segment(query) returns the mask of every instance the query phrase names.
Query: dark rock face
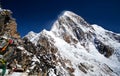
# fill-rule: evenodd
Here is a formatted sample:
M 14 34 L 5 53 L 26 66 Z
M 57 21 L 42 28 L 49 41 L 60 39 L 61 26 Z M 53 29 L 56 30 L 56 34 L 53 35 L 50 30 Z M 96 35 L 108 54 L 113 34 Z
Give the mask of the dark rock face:
M 106 45 L 97 39 L 93 40 L 95 41 L 96 49 L 97 47 L 98 51 L 106 57 L 109 58 L 113 53 L 114 51 L 115 50 L 110 47 Z
M 57 52 L 57 48 L 55 48 L 53 44 L 49 42 L 47 38 L 43 36 L 43 37 L 40 38 L 38 42 L 37 46 L 33 46 L 35 45 L 33 44 L 26 38 L 23 39 L 25 51 L 26 49 L 29 53 L 29 55 L 25 54 L 25 55 L 24 57 L 24 53 L 22 57 L 23 57 L 24 61 L 21 63 L 25 63 L 24 65 L 28 68 L 26 69 L 29 69 L 30 71 L 30 75 L 33 74 L 43 73 L 44 75 L 50 68 L 51 70 L 51 68 L 55 70 L 55 66 L 57 65 L 56 62 L 57 64 L 57 59 L 55 53 Z M 30 60 L 33 59 L 35 57 L 38 61 Z M 34 66 L 32 69 L 29 67 L 31 67 Z M 28 59 L 28 61 L 27 61 L 24 60 Z M 27 65 L 26 61 L 27 62 L 29 63 Z
M 49 40 L 45 37 L 41 37 L 37 45 L 38 47 L 37 46 L 36 56 L 40 61 L 40 65 L 39 66 L 42 70 L 43 72 L 47 71 L 51 68 L 55 69 L 56 64 L 57 66 L 56 62 L 57 64 L 57 59 L 55 54 L 57 53 L 57 48 L 54 46 L 55 45 L 48 41 Z M 52 42 L 53 42 L 53 41 L 52 40 Z
M 109 35 L 111 39 L 115 39 L 116 40 L 120 43 L 120 35 L 116 35 L 115 33 L 111 33 L 107 32 L 105 33 Z
M 26 50 L 31 53 L 35 54 L 36 49 L 37 47 L 31 42 L 26 38 L 24 38 L 23 41 L 24 46 L 25 50 Z

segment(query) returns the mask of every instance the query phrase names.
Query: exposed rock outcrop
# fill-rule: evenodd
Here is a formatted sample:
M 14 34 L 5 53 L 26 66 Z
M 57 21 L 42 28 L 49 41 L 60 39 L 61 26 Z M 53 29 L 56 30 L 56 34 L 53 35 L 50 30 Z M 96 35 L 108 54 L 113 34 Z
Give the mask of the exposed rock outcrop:
M 9 10 L 2 9 L 4 10 L 0 11 L 0 35 L 7 34 L 11 36 L 12 37 L 16 38 L 20 38 L 20 36 L 18 32 L 17 31 L 17 24 L 14 18 L 13 19 L 11 14 L 13 13 Z

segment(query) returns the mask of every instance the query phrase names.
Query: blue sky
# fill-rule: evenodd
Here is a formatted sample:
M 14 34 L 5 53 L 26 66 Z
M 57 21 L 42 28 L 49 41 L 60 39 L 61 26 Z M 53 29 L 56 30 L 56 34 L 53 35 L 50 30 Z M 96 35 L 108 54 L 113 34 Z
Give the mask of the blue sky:
M 97 24 L 103 27 L 108 30 L 118 33 L 120 33 L 120 0 L 2 0 L 2 7 L 8 9 L 10 9 L 13 13 L 13 17 L 17 19 L 16 20 L 18 25 L 17 27 L 18 31 L 21 35 L 22 36 L 26 35 L 29 31 L 39 32 L 43 30 L 44 29 L 50 30 L 51 27 L 53 23 L 58 17 L 58 16 L 62 11 L 67 10 L 74 12 L 79 15 L 83 17 L 88 23 L 93 24 Z

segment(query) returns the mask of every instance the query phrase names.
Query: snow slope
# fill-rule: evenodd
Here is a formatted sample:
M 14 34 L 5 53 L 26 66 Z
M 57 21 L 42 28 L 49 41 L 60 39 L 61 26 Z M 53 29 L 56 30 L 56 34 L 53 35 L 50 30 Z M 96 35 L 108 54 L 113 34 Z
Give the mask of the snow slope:
M 49 31 L 44 30 L 41 32 L 35 35 L 31 34 L 26 35 L 26 36 L 29 40 L 35 44 L 38 44 L 39 39 L 43 36 L 48 39 L 52 45 L 53 43 L 55 48 L 56 47 L 58 50 L 56 54 L 56 57 L 61 61 L 56 62 L 57 66 L 56 65 L 57 73 L 55 73 L 53 69 L 49 69 L 49 76 L 58 76 L 56 75 L 65 76 L 120 76 L 120 35 L 107 30 L 97 25 L 91 25 L 86 22 L 83 18 L 77 15 L 72 12 L 68 11 L 67 10 L 64 14 L 59 17 L 53 25 L 52 29 Z M 52 40 L 55 42 L 51 42 Z M 32 39 L 31 37 L 32 35 Z

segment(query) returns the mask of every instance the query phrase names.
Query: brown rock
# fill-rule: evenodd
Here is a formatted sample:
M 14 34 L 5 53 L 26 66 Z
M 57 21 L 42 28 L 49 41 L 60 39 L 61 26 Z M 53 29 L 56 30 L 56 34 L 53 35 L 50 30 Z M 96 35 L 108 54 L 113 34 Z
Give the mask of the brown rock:
M 16 38 L 20 38 L 20 36 L 17 31 L 17 26 L 16 22 L 14 18 L 13 19 L 11 15 L 12 13 L 12 12 L 8 10 L 4 10 L 0 12 L 0 35 L 8 34 L 10 37 Z

